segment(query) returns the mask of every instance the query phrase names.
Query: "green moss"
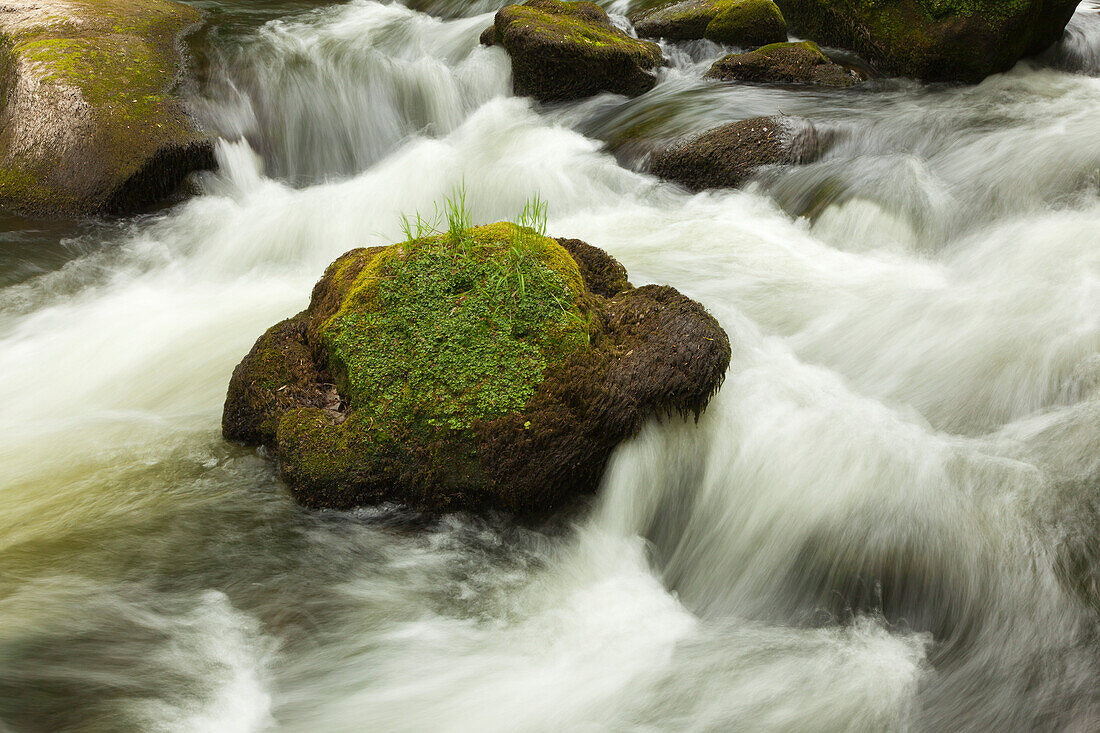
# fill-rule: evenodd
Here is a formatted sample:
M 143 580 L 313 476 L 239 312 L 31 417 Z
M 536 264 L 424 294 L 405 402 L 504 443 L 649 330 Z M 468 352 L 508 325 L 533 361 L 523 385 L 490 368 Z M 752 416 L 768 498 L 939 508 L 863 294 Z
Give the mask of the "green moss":
M 962 17 L 979 16 L 992 19 L 1002 19 L 1010 17 L 1026 9 L 1029 4 L 1029 0 L 920 0 L 920 4 L 927 13 L 930 18 L 939 19 L 950 17 Z
M 737 0 L 685 0 L 638 13 L 631 16 L 638 34 L 643 37 L 673 40 L 692 40 L 702 38 L 707 26 L 721 9 L 732 4 Z
M 706 78 L 773 84 L 811 84 L 819 86 L 847 87 L 858 83 L 859 77 L 832 61 L 813 42 L 785 43 L 767 45 L 747 53 L 731 54 L 718 60 L 705 75 Z
M 8 91 L 15 97 L 33 87 L 42 120 L 19 129 L 20 140 L 6 140 L 12 149 L 5 154 L 7 170 L 0 173 L 0 205 L 44 215 L 84 213 L 137 205 L 144 197 L 159 198 L 165 184 L 144 167 L 150 164 L 169 166 L 185 163 L 158 158 L 175 152 L 198 159 L 203 136 L 178 100 L 172 96 L 182 65 L 177 39 L 202 16 L 192 7 L 168 0 L 71 0 L 49 12 L 33 3 L 15 5 L 9 12 L 14 14 L 0 31 L 0 71 L 29 83 L 8 83 Z M 62 147 L 44 144 L 50 129 L 64 130 L 72 139 Z M 84 103 L 77 118 L 70 120 L 74 91 Z M 18 100 L 2 99 L 5 107 Z
M 40 178 L 20 168 L 10 167 L 0 167 L 0 200 L 11 199 L 19 199 L 29 201 L 36 201 L 47 200 L 52 194 L 42 183 Z
M 131 35 L 157 34 L 165 28 L 176 28 L 185 23 L 197 23 L 201 17 L 200 13 L 194 8 L 186 4 L 172 0 L 75 0 L 75 4 L 81 9 L 82 15 L 93 20 L 97 31 Z
M 95 105 L 117 105 L 124 114 L 131 118 L 143 118 L 155 113 L 157 107 L 166 99 L 160 92 L 168 86 L 171 79 L 163 65 L 154 63 L 150 49 L 140 42 L 113 43 L 107 44 L 100 39 L 60 38 L 33 41 L 17 47 L 16 52 L 28 62 L 44 66 L 47 70 L 43 78 L 79 88 L 86 102 Z
M 503 223 L 471 229 L 461 238 L 444 234 L 394 245 L 373 259 L 356 279 L 338 311 L 323 325 L 321 340 L 339 390 L 354 410 L 374 420 L 463 431 L 476 420 L 521 410 L 541 381 L 545 369 L 587 344 L 587 318 L 578 304 L 584 285 L 575 263 L 556 242 L 518 225 Z
M 786 22 L 780 10 L 772 0 L 732 0 L 718 5 L 717 12 L 706 28 L 704 37 L 715 42 L 739 45 L 757 45 L 762 43 L 781 42 L 786 40 Z
M 817 56 L 824 60 L 829 61 L 817 44 L 811 41 L 803 41 L 801 42 L 783 42 L 770 44 L 756 49 L 752 54 L 770 58 L 784 56 L 800 50 Z
M 331 481 L 352 475 L 356 464 L 368 464 L 382 455 L 384 446 L 392 445 L 392 441 L 379 424 L 355 414 L 339 425 L 334 425 L 329 415 L 320 409 L 304 408 L 290 411 L 281 416 L 278 426 L 280 452 L 292 457 L 294 470 L 311 482 Z
M 42 70 L 41 79 L 79 89 L 86 102 L 100 109 L 107 109 L 116 124 L 142 123 L 169 128 L 168 132 L 178 132 L 177 114 L 169 93 L 175 84 L 178 71 L 174 38 L 186 24 L 197 22 L 200 16 L 194 9 L 182 4 L 160 0 L 77 0 L 81 22 L 77 27 L 70 18 L 46 16 L 27 26 L 17 35 L 8 38 L 13 56 Z
M 954 81 L 977 82 L 991 74 L 1007 70 L 1021 58 L 1040 53 L 1061 38 L 1078 0 L 856 0 L 840 3 L 833 0 L 777 0 L 785 15 L 799 34 L 829 45 L 847 48 L 859 52 L 883 71 L 930 81 Z
M 609 23 L 599 7 L 587 2 L 562 2 L 558 0 L 543 0 L 536 5 L 509 6 L 505 27 L 523 26 L 540 34 L 549 35 L 559 42 L 602 49 L 617 48 L 634 57 L 655 65 L 661 62 L 662 57 L 659 47 L 626 35 Z

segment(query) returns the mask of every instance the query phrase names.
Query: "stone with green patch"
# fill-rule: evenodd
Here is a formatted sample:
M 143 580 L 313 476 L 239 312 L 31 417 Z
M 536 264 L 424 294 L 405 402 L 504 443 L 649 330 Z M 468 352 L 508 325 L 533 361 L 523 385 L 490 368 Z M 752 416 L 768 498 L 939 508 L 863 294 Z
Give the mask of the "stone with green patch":
M 730 54 L 716 61 L 705 75 L 708 79 L 774 84 L 807 85 L 841 87 L 851 86 L 861 81 L 857 75 L 828 58 L 817 45 L 811 42 L 770 44 L 747 53 Z
M 213 166 L 212 145 L 174 93 L 180 80 L 184 62 L 180 37 L 201 20 L 197 11 L 183 4 L 162 0 L 0 0 L 0 71 L 3 89 L 0 101 L 0 206 L 36 215 L 57 216 L 127 212 L 155 203 L 174 192 L 188 172 Z
M 634 97 L 649 90 L 657 83 L 653 71 L 664 62 L 658 44 L 631 37 L 613 25 L 604 10 L 591 2 L 560 0 L 530 0 L 526 4 L 506 6 L 497 13 L 492 27 L 482 34 L 482 43 L 501 46 L 509 53 L 512 63 L 514 93 L 547 102 L 574 100 L 606 92 Z
M 388 500 L 434 511 L 497 509 L 542 517 L 595 490 L 612 448 L 656 413 L 701 411 L 721 380 L 729 360 L 729 340 L 704 309 L 669 288 L 631 288 L 621 265 L 601 251 L 577 240 L 555 240 L 522 225 L 502 223 L 411 238 L 389 247 L 351 251 L 332 264 L 314 290 L 309 309 L 266 332 L 233 373 L 223 415 L 223 432 L 230 440 L 268 446 L 295 496 L 307 506 L 343 508 Z
M 991 74 L 1007 70 L 1022 58 L 1038 54 L 1060 39 L 1078 4 L 1078 0 L 776 0 L 791 26 L 800 35 L 828 45 L 851 49 L 863 55 L 884 72 L 930 81 L 976 82 Z
M 385 250 L 363 269 L 339 308 L 319 333 L 335 383 L 353 410 L 364 411 L 376 418 L 451 430 L 467 430 L 477 420 L 523 409 L 548 366 L 555 365 L 587 343 L 586 314 L 582 304 L 583 284 L 575 263 L 555 241 L 515 225 L 501 224 L 473 229 L 455 244 L 446 234 L 406 243 Z
M 663 38 L 671 40 L 693 40 L 705 38 L 720 43 L 737 46 L 752 47 L 785 41 L 787 37 L 786 23 L 781 12 L 772 0 L 684 0 L 631 14 L 631 19 L 639 36 L 650 38 Z

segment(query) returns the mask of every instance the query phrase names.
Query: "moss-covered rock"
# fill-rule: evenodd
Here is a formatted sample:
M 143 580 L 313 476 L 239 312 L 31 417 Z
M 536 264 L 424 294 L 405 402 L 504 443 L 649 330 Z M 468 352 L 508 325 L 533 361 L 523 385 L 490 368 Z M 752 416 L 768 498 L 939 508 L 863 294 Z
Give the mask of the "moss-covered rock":
M 503 223 L 376 248 L 350 251 L 332 264 L 314 290 L 308 309 L 266 332 L 233 373 L 223 415 L 223 432 L 229 440 L 269 447 L 294 495 L 308 507 L 346 508 L 388 500 L 435 511 L 500 509 L 539 518 L 596 489 L 611 450 L 656 413 L 699 414 L 720 384 L 731 355 L 723 329 L 697 304 L 668 287 L 631 288 L 621 265 L 601 251 L 577 240 L 554 240 L 522 227 Z
M 501 45 L 511 56 L 514 93 L 547 102 L 578 99 L 604 92 L 636 96 L 649 90 L 657 83 L 652 71 L 664 62 L 660 47 L 653 43 L 632 38 L 612 24 L 605 11 L 591 2 L 554 0 L 530 0 L 524 5 L 508 5 L 496 14 L 494 26 L 483 33 L 481 41 L 489 45 Z
M 778 43 L 765 46 L 748 53 L 730 54 L 716 61 L 706 74 L 706 78 L 728 81 L 738 81 L 779 84 L 804 84 L 841 87 L 854 85 L 860 80 L 857 75 L 832 61 L 812 42 Z
M 989 74 L 1007 70 L 1021 58 L 1039 53 L 1060 39 L 1079 0 L 777 0 L 792 28 L 800 34 L 827 45 L 847 48 L 859 52 L 884 71 L 930 81 L 978 81 Z
M 722 126 L 670 147 L 655 155 L 651 167 L 651 172 L 659 177 L 676 182 L 694 191 L 712 188 L 730 188 L 739 186 L 761 166 L 805 163 L 818 156 L 819 146 L 814 127 L 805 121 L 783 117 L 758 117 Z
M 63 215 L 129 212 L 158 201 L 175 192 L 188 172 L 214 166 L 212 145 L 172 92 L 179 82 L 183 60 L 179 39 L 201 19 L 196 9 L 167 0 L 0 0 L 0 206 L 39 215 Z
M 704 37 L 715 42 L 741 46 L 761 46 L 787 41 L 787 27 L 786 22 L 778 6 L 771 0 L 740 0 L 724 6 L 707 27 Z
M 772 0 L 685 0 L 633 14 L 631 19 L 639 36 L 649 38 L 663 38 L 671 40 L 692 40 L 704 38 L 720 43 L 749 47 L 781 42 L 787 39 L 786 23 L 780 10 Z

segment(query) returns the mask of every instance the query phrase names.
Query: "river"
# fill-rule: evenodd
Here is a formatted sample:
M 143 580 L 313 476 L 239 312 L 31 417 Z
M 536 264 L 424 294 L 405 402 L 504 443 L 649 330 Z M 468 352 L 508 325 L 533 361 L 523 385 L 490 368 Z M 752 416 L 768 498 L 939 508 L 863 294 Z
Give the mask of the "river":
M 1100 729 L 1100 159 L 1100 2 L 1083 3 L 1059 48 L 973 87 L 877 79 L 852 90 L 813 91 L 704 83 L 702 73 L 723 50 L 707 41 L 677 46 L 654 91 L 632 101 L 610 96 L 545 108 L 511 95 L 508 56 L 477 44 L 495 5 L 444 0 L 411 3 L 199 0 L 210 21 L 193 40 L 198 78 L 185 92 L 219 140 L 220 171 L 199 180 L 200 196 L 129 220 L 60 224 L 0 216 L 0 730 L 29 731 L 1092 731 Z M 535 530 L 495 517 L 415 515 L 394 506 L 318 514 L 296 508 L 265 455 L 223 442 L 218 424 L 230 372 L 266 327 L 300 310 L 326 265 L 349 248 L 401 239 L 400 214 L 429 211 L 460 184 L 477 222 L 514 218 L 535 193 L 549 204 L 549 233 L 588 240 L 622 260 L 635 283 L 669 283 L 706 305 L 730 334 L 734 357 L 723 388 L 699 423 L 655 422 L 617 451 L 599 496 L 587 512 Z M 831 145 L 819 162 L 767 173 L 745 190 L 689 194 L 642 173 L 647 152 L 677 136 L 776 111 L 811 119 Z

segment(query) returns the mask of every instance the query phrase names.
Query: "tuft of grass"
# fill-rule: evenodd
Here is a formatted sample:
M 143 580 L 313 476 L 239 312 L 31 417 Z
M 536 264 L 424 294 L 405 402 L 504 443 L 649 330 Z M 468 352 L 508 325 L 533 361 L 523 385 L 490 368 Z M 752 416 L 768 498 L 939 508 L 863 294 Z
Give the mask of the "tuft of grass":
M 405 237 L 405 241 L 409 243 L 418 242 L 436 234 L 437 232 L 437 226 L 430 220 L 424 219 L 418 211 L 414 219 L 410 219 L 407 215 L 402 214 L 400 218 L 402 231 Z
M 472 218 L 467 205 L 467 195 L 464 181 L 455 190 L 452 195 L 446 198 L 443 207 L 448 226 L 447 233 L 452 244 L 456 245 L 465 250 L 469 242 L 469 232 L 472 228 Z
M 466 430 L 478 419 L 522 410 L 549 367 L 590 343 L 590 318 L 583 300 L 584 284 L 576 264 L 561 246 L 546 235 L 548 207 L 537 195 L 528 201 L 515 221 L 474 227 L 463 185 L 436 208 L 434 217 L 401 217 L 406 242 L 381 254 L 358 278 L 338 312 L 323 327 L 322 340 L 341 393 L 380 425 L 397 423 L 447 430 Z
M 515 223 L 520 227 L 534 232 L 539 236 L 546 236 L 546 231 L 548 216 L 548 204 L 542 200 L 537 192 L 533 197 L 528 199 L 523 210 Z
M 518 298 L 526 298 L 529 285 L 533 259 L 537 256 L 539 242 L 546 239 L 549 205 L 536 193 L 526 201 L 523 209 L 513 222 L 515 226 L 503 256 L 490 259 L 494 271 L 488 275 L 488 283 L 495 287 L 507 287 L 511 283 Z M 441 204 L 435 204 L 433 217 L 428 218 L 417 212 L 411 217 L 401 214 L 401 228 L 407 243 L 416 243 L 431 239 L 454 246 L 464 255 L 471 256 L 471 247 L 476 245 L 469 234 L 474 228 L 468 202 L 466 184 L 462 181 Z M 563 312 L 570 309 L 562 305 Z

